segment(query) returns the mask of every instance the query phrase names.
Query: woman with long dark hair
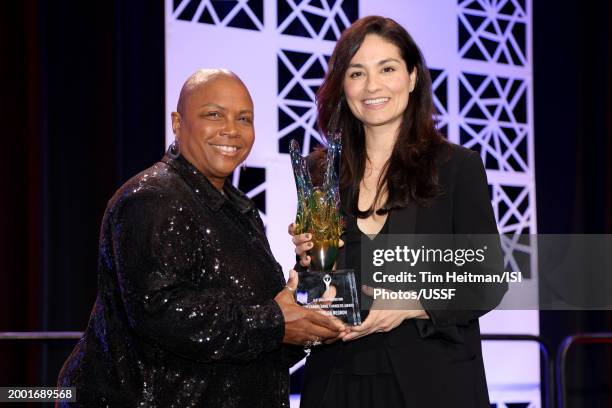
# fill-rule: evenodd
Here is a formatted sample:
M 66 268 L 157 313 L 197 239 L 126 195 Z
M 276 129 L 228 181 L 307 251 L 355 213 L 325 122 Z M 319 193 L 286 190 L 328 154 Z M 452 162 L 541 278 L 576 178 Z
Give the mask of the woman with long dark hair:
M 338 259 L 338 268 L 353 268 L 360 275 L 360 240 L 363 235 L 398 234 L 498 234 L 489 196 L 485 170 L 477 153 L 446 141 L 435 126 L 430 76 L 419 48 L 405 29 L 388 17 L 369 16 L 357 21 L 343 33 L 333 52 L 326 77 L 317 95 L 320 128 L 324 132 L 341 130 L 343 147 L 340 169 L 340 185 L 345 226 L 344 245 Z M 362 325 L 354 327 L 338 342 L 313 348 L 306 364 L 302 403 L 303 408 L 318 407 L 488 407 L 489 403 L 481 349 L 478 318 L 488 310 L 428 310 L 418 301 L 412 301 L 400 310 L 370 310 Z M 308 233 L 292 237 L 303 268 L 309 265 L 308 250 L 313 246 Z M 317 151 L 310 156 L 311 169 L 316 173 L 325 151 Z M 491 307 L 497 303 L 505 291 L 505 286 L 495 294 Z

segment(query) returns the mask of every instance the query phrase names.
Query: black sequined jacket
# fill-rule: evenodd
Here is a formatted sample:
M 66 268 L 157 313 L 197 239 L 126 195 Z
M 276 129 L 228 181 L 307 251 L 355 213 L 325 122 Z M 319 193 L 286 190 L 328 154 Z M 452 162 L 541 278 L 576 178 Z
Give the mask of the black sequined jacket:
M 98 293 L 86 332 L 65 363 L 59 375 L 58 386 L 76 386 L 78 406 L 87 407 L 288 407 L 288 367 L 303 357 L 302 352 L 281 344 L 284 333 L 284 320 L 280 309 L 273 299 L 284 286 L 283 270 L 273 257 L 257 210 L 251 200 L 226 181 L 223 194 L 216 190 L 198 170 L 182 157 L 172 158 L 166 155 L 162 161 L 131 179 L 119 189 L 109 203 L 103 221 L 100 239 Z

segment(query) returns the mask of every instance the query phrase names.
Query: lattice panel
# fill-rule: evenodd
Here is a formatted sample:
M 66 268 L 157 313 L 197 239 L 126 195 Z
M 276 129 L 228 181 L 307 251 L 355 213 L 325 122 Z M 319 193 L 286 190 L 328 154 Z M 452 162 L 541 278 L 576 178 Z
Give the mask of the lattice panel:
M 432 82 L 433 99 L 436 113 L 437 128 L 446 136 L 448 136 L 449 117 L 448 98 L 448 73 L 445 71 L 440 69 L 430 68 L 429 70 Z
M 317 115 L 315 101 L 315 95 L 321 84 L 326 71 L 329 56 L 321 54 L 286 50 L 280 50 L 277 55 L 278 65 L 278 153 L 289 153 L 289 144 L 292 139 L 296 139 L 302 147 L 304 155 L 309 153 L 317 146 L 323 144 L 323 140 L 317 129 L 316 121 Z
M 196 22 L 200 23 L 259 31 L 263 29 L 264 21 L 264 4 L 263 0 L 251 0 L 247 1 L 229 0 L 174 0 L 173 5 L 173 16 L 178 20 Z
M 505 255 L 505 270 L 522 272 L 524 278 L 529 280 L 532 276 L 532 257 L 534 249 L 532 245 L 530 236 L 532 232 L 533 218 L 533 212 L 531 204 L 531 188 L 527 186 L 521 186 L 497 184 L 489 184 L 491 200 L 499 230 L 502 237 L 502 245 Z
M 461 57 L 503 64 L 522 66 L 527 66 L 527 41 L 526 34 L 527 18 L 525 0 L 459 0 L 459 21 L 458 25 L 459 33 L 459 53 Z
M 479 152 L 487 169 L 514 172 L 529 172 L 528 144 L 530 127 L 527 122 L 527 84 L 525 80 L 518 78 L 511 78 L 470 73 L 462 73 L 459 77 L 460 115 L 459 132 L 461 144 Z
M 490 186 L 493 207 L 500 234 L 531 234 L 531 227 L 532 207 L 530 203 L 530 190 L 529 186 L 518 186 L 510 185 L 494 184 Z
M 358 11 L 358 0 L 346 0 L 342 1 L 332 0 L 277 0 L 277 31 L 282 34 L 321 40 L 335 41 L 339 38 L 342 31 L 357 19 Z

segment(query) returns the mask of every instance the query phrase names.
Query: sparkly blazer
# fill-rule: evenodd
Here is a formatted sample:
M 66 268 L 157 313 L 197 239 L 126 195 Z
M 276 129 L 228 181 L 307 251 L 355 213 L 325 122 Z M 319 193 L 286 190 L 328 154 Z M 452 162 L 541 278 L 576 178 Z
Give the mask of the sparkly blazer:
M 289 367 L 303 357 L 301 349 L 282 345 L 284 322 L 281 310 L 273 299 L 284 286 L 282 269 L 272 255 L 258 211 L 251 200 L 226 181 L 221 195 L 197 169 L 181 156 L 173 158 L 166 154 L 163 160 L 131 179 L 118 190 L 109 203 L 103 221 L 100 239 L 98 293 L 85 334 L 66 361 L 59 375 L 58 386 L 76 386 L 78 406 L 89 407 L 288 407 Z

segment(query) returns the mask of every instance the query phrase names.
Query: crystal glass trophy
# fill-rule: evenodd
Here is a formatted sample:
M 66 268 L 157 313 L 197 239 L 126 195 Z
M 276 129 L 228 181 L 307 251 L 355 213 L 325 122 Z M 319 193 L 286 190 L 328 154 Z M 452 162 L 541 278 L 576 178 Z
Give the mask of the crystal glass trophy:
M 328 143 L 322 184 L 314 187 L 305 158 L 301 156 L 301 150 L 298 142 L 292 139 L 289 150 L 297 189 L 298 205 L 295 224 L 297 234 L 308 233 L 312 235 L 313 246 L 309 252 L 311 258 L 310 269 L 298 273 L 299 281 L 296 296 L 298 302 L 306 307 L 319 309 L 325 314 L 335 316 L 349 325 L 361 325 L 359 301 L 354 271 L 349 269 L 333 270 L 339 252 L 339 242 L 343 227 L 340 212 L 340 201 L 338 171 L 336 167 L 341 151 L 341 135 L 337 132 L 327 134 Z

